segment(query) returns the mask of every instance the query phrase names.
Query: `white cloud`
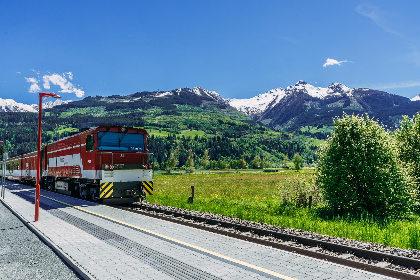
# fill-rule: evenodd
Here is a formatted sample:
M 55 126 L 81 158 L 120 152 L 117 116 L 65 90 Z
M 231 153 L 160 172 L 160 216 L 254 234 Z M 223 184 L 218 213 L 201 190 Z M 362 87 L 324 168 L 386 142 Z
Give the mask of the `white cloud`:
M 396 24 L 401 21 L 402 16 L 394 13 L 382 10 L 378 7 L 364 3 L 357 6 L 355 10 L 360 14 L 370 19 L 373 23 L 384 31 L 389 33 L 397 37 L 413 51 L 407 53 L 407 57 L 410 62 L 414 63 L 417 67 L 420 66 L 419 46 L 417 40 L 412 38 L 418 38 L 412 35 L 405 32 L 410 28 L 401 29 L 396 27 L 401 24 Z
M 60 88 L 59 93 L 73 93 L 79 98 L 83 97 L 85 93 L 80 87 L 81 86 L 76 86 L 68 80 L 73 80 L 73 72 L 66 72 L 61 75 L 56 73 L 49 75 L 45 75 L 41 77 L 43 82 L 42 87 L 47 90 L 50 90 L 52 85 Z M 38 84 L 40 81 L 36 78 L 26 78 L 25 76 L 26 81 L 31 84 L 29 91 L 31 93 L 41 92 L 41 88 Z M 35 70 L 31 70 L 38 74 L 41 74 Z
M 43 82 L 43 86 L 46 90 L 51 88 L 51 84 L 54 85 L 58 86 L 62 89 L 58 92 L 65 93 L 73 93 L 79 98 L 83 97 L 85 92 L 82 89 L 78 88 L 66 79 L 72 80 L 74 75 L 70 72 L 61 75 L 57 74 L 48 75 L 44 75 L 42 78 L 44 83 Z
M 329 58 L 328 57 L 326 61 L 323 65 L 323 67 L 331 66 L 336 65 L 342 66 L 340 65 L 343 63 L 349 62 L 350 61 L 344 60 L 340 61 L 333 59 Z
M 41 91 L 41 89 L 38 84 L 39 81 L 35 78 L 26 78 L 25 76 L 25 78 L 27 82 L 31 83 L 29 90 L 30 93 L 36 93 Z
M 401 37 L 401 34 L 392 28 L 390 18 L 390 14 L 383 11 L 377 7 L 372 5 L 367 4 L 363 3 L 365 4 L 361 4 L 356 7 L 356 12 L 371 19 L 377 26 L 387 32 Z
M 35 70 L 36 69 L 31 69 L 38 77 L 40 74 L 40 72 Z

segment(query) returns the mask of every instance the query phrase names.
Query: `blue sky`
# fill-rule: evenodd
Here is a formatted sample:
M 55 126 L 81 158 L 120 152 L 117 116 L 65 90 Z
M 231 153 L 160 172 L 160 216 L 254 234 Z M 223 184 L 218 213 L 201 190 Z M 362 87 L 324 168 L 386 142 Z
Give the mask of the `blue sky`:
M 0 0 L 0 98 L 11 98 L 23 103 L 36 103 L 39 90 L 61 94 L 64 100 L 75 100 L 87 96 L 121 94 L 126 95 L 139 91 L 170 90 L 178 88 L 199 86 L 217 92 L 226 98 L 249 98 L 274 88 L 290 86 L 303 79 L 313 85 L 325 87 L 337 81 L 351 87 L 369 87 L 412 98 L 420 93 L 420 1 L 392 1 L 326 0 L 320 1 L 240 0 L 98 1 L 14 1 Z

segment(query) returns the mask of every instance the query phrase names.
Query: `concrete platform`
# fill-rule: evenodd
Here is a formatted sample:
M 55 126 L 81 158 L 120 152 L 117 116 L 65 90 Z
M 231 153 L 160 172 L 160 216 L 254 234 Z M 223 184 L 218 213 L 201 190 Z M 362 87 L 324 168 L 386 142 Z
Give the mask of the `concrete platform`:
M 80 278 L 54 253 L 52 249 L 45 244 L 21 221 L 0 201 L 0 279 L 62 279 L 75 280 Z
M 38 222 L 34 222 L 34 188 L 9 182 L 5 195 L 5 202 L 71 261 L 88 277 L 94 279 L 269 279 L 392 279 L 370 273 L 256 244 L 152 218 L 94 203 L 42 190 L 40 202 L 40 216 Z

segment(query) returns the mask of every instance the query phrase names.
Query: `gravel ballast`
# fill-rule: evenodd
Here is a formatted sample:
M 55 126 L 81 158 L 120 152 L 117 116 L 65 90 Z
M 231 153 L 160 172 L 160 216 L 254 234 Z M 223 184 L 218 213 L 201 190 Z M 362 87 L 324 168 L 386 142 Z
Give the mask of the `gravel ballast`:
M 7 208 L 0 201 L 0 279 L 80 279 L 46 244 L 45 244 L 31 231 Z

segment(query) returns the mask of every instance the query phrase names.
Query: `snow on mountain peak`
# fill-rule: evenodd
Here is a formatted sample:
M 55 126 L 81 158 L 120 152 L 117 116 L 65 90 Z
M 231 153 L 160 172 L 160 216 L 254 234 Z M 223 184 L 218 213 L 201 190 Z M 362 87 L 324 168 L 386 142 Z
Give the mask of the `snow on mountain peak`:
M 411 101 L 420 101 L 420 94 L 411 99 Z
M 19 103 L 17 102 L 12 99 L 4 99 L 0 98 L 0 112 L 37 112 L 38 110 L 38 106 L 34 104 L 28 105 L 29 104 Z
M 0 112 L 38 112 L 38 104 L 29 104 L 19 103 L 11 99 L 4 99 L 0 98 Z M 59 99 L 58 100 L 45 102 L 42 107 L 44 109 L 48 109 L 59 105 L 66 104 L 73 101 L 63 101 Z
M 276 88 L 259 95 L 252 98 L 246 99 L 228 99 L 229 105 L 246 114 L 247 115 L 253 115 L 260 114 L 268 108 L 275 106 L 286 94 L 284 88 Z
M 201 97 L 205 97 L 210 98 L 216 101 L 225 102 L 226 100 L 220 96 L 217 92 L 204 89 L 200 87 L 194 87 L 193 89 L 187 88 L 180 88 L 175 90 L 164 92 L 159 92 L 154 96 L 159 97 L 161 97 L 173 95 L 179 95 L 183 93 L 184 92 L 189 92 Z
M 328 88 L 316 87 L 301 80 L 294 85 L 295 86 L 290 86 L 286 88 L 286 92 L 290 93 L 303 92 L 307 93 L 308 94 L 313 97 L 322 99 L 326 97 L 328 94 Z
M 289 86 L 285 89 L 279 88 L 274 89 L 249 99 L 229 99 L 228 101 L 231 106 L 244 113 L 250 116 L 259 114 L 274 106 L 287 95 L 305 93 L 315 98 L 323 99 L 329 96 L 339 95 L 343 95 L 351 96 L 353 91 L 353 90 L 340 83 L 334 83 L 325 88 L 321 87 L 316 87 L 300 79 L 295 85 Z
M 54 108 L 52 107 L 58 106 L 63 104 L 67 104 L 73 101 L 71 100 L 64 101 L 60 99 L 56 99 L 55 101 L 48 101 L 43 103 L 42 108 L 45 109 Z M 38 110 L 38 105 L 35 105 L 37 110 Z
M 329 86 L 328 87 L 328 93 L 350 93 L 351 89 L 344 85 L 345 84 L 337 83 L 333 83 Z
M 299 86 L 302 85 L 303 86 L 308 84 L 308 83 L 302 80 L 299 80 L 295 85 L 295 86 Z
M 202 88 L 200 87 L 194 87 L 192 90 L 193 93 L 199 96 L 208 97 L 209 97 L 216 100 L 217 101 L 225 101 L 225 99 L 221 97 L 218 93 L 214 91 L 210 91 Z

